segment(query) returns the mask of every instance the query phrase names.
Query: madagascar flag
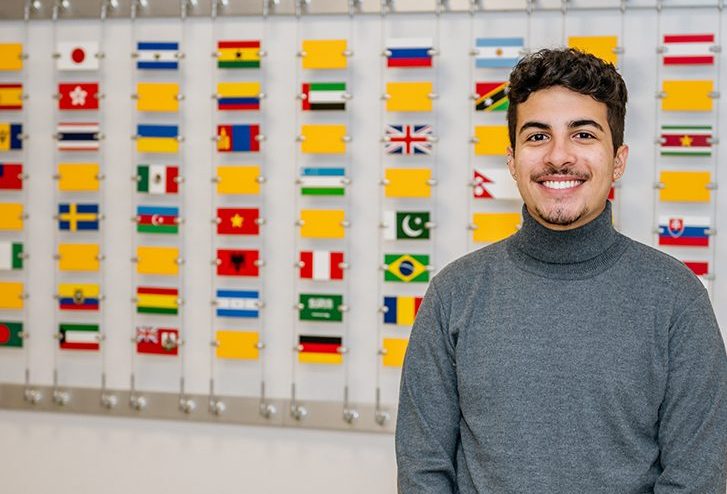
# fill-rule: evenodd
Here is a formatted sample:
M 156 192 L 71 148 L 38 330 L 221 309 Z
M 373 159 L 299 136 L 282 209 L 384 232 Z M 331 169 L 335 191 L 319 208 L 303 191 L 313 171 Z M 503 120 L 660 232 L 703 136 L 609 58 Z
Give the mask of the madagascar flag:
M 259 255 L 259 250 L 243 249 L 217 249 L 217 276 L 239 276 L 256 277 L 260 274 L 258 265 Z
M 342 337 L 337 337 L 299 335 L 298 358 L 299 362 L 304 363 L 335 364 L 341 364 L 343 361 L 343 355 L 340 351 L 342 343 Z

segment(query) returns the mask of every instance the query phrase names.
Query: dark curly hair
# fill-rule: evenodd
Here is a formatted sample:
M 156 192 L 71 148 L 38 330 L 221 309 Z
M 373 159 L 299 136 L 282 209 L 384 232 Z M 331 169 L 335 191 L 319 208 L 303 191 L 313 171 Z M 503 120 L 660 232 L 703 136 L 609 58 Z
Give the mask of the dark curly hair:
M 627 95 L 625 82 L 614 66 L 592 55 L 570 48 L 565 49 L 543 49 L 524 57 L 511 72 L 509 83 L 509 107 L 507 113 L 509 136 L 511 147 L 515 148 L 516 121 L 518 105 L 526 101 L 532 92 L 555 86 L 561 86 L 581 94 L 590 96 L 607 105 L 607 118 L 613 142 L 614 154 L 623 142 Z

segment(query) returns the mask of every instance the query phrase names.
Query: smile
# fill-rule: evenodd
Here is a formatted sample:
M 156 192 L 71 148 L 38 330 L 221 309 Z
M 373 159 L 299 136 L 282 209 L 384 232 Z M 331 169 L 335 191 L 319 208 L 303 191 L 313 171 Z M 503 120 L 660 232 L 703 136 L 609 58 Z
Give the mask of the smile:
M 544 181 L 540 184 L 549 189 L 554 189 L 558 190 L 569 189 L 576 187 L 582 184 L 584 182 L 580 180 L 571 180 L 567 181 Z

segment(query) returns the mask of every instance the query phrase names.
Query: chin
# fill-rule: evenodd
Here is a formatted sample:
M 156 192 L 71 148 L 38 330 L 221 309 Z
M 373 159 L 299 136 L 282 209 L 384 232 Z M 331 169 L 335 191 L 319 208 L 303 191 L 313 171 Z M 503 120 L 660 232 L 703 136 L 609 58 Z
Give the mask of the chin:
M 584 208 L 580 210 L 574 210 L 569 208 L 555 207 L 544 210 L 540 208 L 536 207 L 536 211 L 539 217 L 549 224 L 561 226 L 568 226 L 576 223 L 588 214 L 588 209 Z

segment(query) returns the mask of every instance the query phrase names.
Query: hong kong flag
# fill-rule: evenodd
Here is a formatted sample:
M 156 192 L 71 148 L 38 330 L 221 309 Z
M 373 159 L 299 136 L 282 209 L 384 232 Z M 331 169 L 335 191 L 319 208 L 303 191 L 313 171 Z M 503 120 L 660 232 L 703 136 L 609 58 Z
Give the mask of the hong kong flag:
M 259 276 L 259 265 L 258 267 L 259 254 L 259 250 L 241 249 L 217 249 L 217 275 L 222 276 L 238 276 L 255 277 Z
M 59 110 L 96 110 L 99 108 L 98 83 L 59 83 Z

